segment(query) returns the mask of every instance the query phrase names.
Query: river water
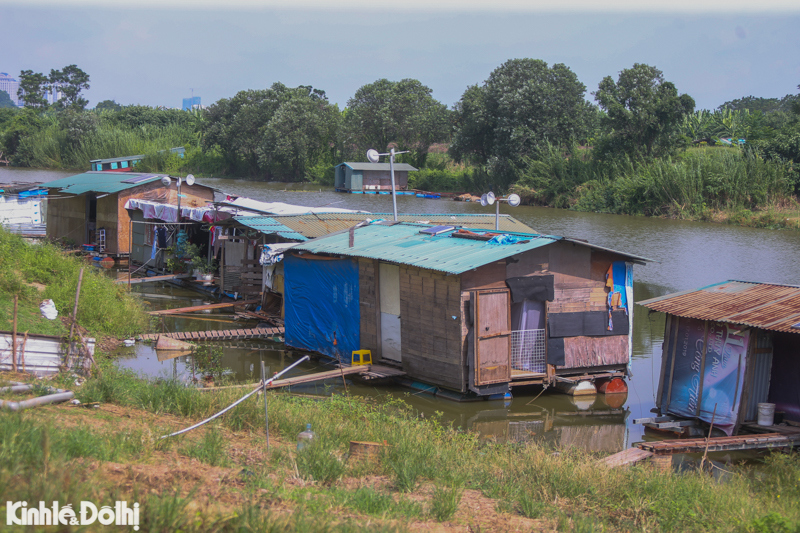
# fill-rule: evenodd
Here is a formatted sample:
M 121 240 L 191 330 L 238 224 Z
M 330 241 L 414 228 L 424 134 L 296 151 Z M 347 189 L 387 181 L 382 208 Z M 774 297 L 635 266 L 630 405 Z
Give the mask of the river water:
M 653 262 L 633 268 L 635 301 L 731 279 L 800 285 L 800 236 L 797 232 L 766 230 L 716 224 L 578 212 L 529 206 L 511 207 L 503 204 L 500 211 L 514 216 L 541 233 L 585 239 L 594 244 L 650 258 Z M 633 378 L 629 382 L 629 394 L 623 406 L 608 405 L 602 396 L 585 400 L 548 392 L 539 396 L 537 390 L 517 392 L 511 401 L 488 401 L 457 403 L 397 387 L 369 387 L 347 380 L 348 392 L 376 398 L 402 397 L 424 416 L 441 416 L 444 421 L 460 428 L 477 430 L 486 438 L 545 441 L 557 445 L 577 445 L 593 451 L 616 452 L 643 438 L 643 427 L 631 423 L 632 419 L 650 415 L 657 387 L 664 322 L 663 315 L 653 314 L 638 306 L 634 314 Z M 309 206 L 326 206 L 365 210 L 375 213 L 392 213 L 391 196 L 343 194 L 308 184 L 281 184 L 214 178 L 199 181 L 229 194 L 265 201 L 277 201 Z M 223 364 L 243 380 L 252 375 L 257 380 L 261 359 L 273 374 L 297 359 L 295 354 L 285 353 L 283 345 L 261 341 L 250 341 L 226 346 Z M 183 359 L 159 363 L 150 347 L 140 345 L 123 351 L 120 365 L 151 375 L 186 375 L 191 369 Z M 483 207 L 479 204 L 401 196 L 397 198 L 398 212 L 421 214 L 446 213 L 494 213 L 494 207 Z M 154 309 L 186 306 L 209 302 L 193 292 L 165 285 L 158 288 L 151 284 L 135 288 Z M 204 315 L 201 319 L 165 318 L 164 326 L 169 330 L 200 330 L 233 327 L 232 318 L 223 312 Z M 0 183 L 12 181 L 48 181 L 72 174 L 68 172 L 26 171 L 0 168 Z M 345 391 L 342 379 L 292 389 L 292 393 L 333 394 Z M 321 362 L 303 364 L 302 373 L 330 369 Z

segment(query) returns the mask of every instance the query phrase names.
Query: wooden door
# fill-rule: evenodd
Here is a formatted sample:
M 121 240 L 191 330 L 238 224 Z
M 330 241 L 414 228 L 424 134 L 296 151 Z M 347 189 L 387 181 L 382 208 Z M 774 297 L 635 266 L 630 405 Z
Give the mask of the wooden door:
M 476 386 L 509 382 L 511 378 L 511 329 L 510 306 L 510 291 L 506 289 L 478 290 L 473 292 L 474 339 L 474 373 Z
M 399 266 L 386 263 L 379 263 L 380 312 L 381 322 L 380 326 L 381 340 L 381 357 L 397 362 L 402 362 L 400 299 Z

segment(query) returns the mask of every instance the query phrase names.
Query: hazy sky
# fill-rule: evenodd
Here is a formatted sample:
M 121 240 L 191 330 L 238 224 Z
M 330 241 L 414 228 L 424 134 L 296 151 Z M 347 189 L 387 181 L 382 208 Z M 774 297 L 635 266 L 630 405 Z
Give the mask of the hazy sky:
M 654 65 L 683 92 L 695 98 L 698 108 L 713 109 L 725 101 L 748 95 L 777 97 L 800 92 L 800 0 L 729 0 L 705 3 L 679 0 L 664 8 L 664 2 L 576 0 L 549 1 L 497 0 L 414 0 L 393 4 L 353 0 L 338 2 L 267 0 L 144 0 L 132 1 L 94 0 L 29 0 L 24 2 L 0 0 L 0 70 L 16 77 L 23 68 L 45 73 L 75 63 L 91 76 L 91 88 L 84 93 L 92 106 L 106 98 L 127 104 L 176 107 L 193 92 L 206 106 L 241 90 L 265 88 L 278 81 L 290 86 L 309 85 L 326 91 L 330 100 L 342 107 L 360 86 L 382 78 L 397 80 L 414 77 L 432 89 L 434 97 L 451 107 L 469 85 L 482 83 L 494 69 L 509 59 L 529 57 L 567 65 L 587 87 L 587 99 L 602 79 L 638 62 Z

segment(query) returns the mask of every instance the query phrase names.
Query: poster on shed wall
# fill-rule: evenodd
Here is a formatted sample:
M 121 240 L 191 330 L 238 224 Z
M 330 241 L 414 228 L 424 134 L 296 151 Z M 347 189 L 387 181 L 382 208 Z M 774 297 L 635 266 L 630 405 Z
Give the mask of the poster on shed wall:
M 698 418 L 711 424 L 712 418 L 714 425 L 730 436 L 737 421 L 746 361 L 746 354 L 750 331 L 740 332 L 738 326 L 709 321 L 707 337 L 704 320 L 681 318 L 677 321 L 678 333 L 670 396 L 666 411 L 675 415 L 691 418 Z M 665 383 L 665 390 L 670 389 L 670 383 Z

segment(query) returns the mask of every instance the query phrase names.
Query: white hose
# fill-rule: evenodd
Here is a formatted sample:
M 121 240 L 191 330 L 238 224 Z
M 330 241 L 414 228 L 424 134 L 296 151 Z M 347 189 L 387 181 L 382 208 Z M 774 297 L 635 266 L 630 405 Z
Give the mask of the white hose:
M 270 383 L 301 363 L 311 358 L 309 356 L 305 356 L 268 380 L 261 386 L 252 391 L 241 398 L 221 411 L 202 421 L 196 424 L 179 431 L 166 435 L 160 437 L 159 440 L 179 435 L 197 428 L 217 418 L 248 398 L 265 389 Z

